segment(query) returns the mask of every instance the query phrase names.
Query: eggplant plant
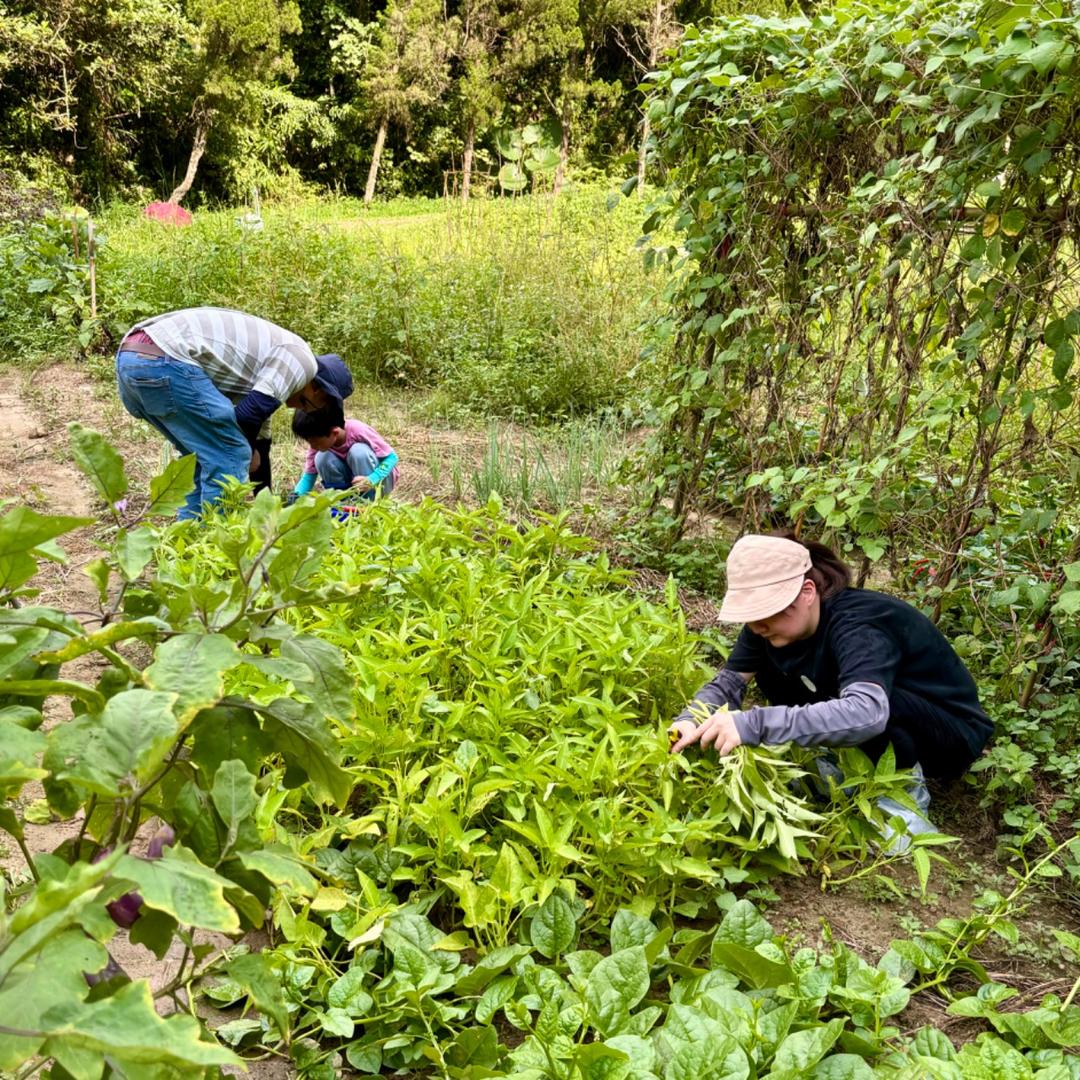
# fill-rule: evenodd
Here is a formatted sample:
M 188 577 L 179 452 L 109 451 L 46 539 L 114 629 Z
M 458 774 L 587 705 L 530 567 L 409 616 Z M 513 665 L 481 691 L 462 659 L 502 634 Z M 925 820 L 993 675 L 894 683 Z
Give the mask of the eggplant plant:
M 20 848 L 26 870 L 0 885 L 0 1071 L 29 1076 L 51 1059 L 54 1077 L 210 1075 L 239 1059 L 187 1014 L 159 1017 L 154 998 L 176 995 L 206 969 L 227 969 L 290 1037 L 279 985 L 267 958 L 206 944 L 201 930 L 235 938 L 263 923 L 274 891 L 285 884 L 296 894 L 314 894 L 317 879 L 290 848 L 274 841 L 272 824 L 279 793 L 303 784 L 307 802 L 345 805 L 353 788 L 331 729 L 352 705 L 344 663 L 334 646 L 293 629 L 284 612 L 328 595 L 308 585 L 330 536 L 329 499 L 287 509 L 268 496 L 248 517 L 255 553 L 234 548 L 220 587 L 193 590 L 152 569 L 162 533 L 184 528 L 157 524 L 180 505 L 193 477 L 193 458 L 172 462 L 142 496 L 131 493 L 118 455 L 97 433 L 72 425 L 73 456 L 93 484 L 112 521 L 100 557 L 87 568 L 99 589 L 100 611 L 84 621 L 36 602 L 32 580 L 40 561 L 64 558 L 56 539 L 91 521 L 11 507 L 0 517 L 0 829 Z M 178 973 L 165 987 L 131 980 L 111 962 L 108 945 L 120 927 L 161 959 L 176 944 L 181 953 Z M 225 692 L 226 675 L 243 668 L 285 674 L 290 693 L 254 698 Z M 55 851 L 33 851 L 28 835 L 43 816 L 72 823 L 71 834 Z M 154 831 L 144 858 L 137 853 L 145 833 Z M 43 725 L 44 709 L 62 701 Z

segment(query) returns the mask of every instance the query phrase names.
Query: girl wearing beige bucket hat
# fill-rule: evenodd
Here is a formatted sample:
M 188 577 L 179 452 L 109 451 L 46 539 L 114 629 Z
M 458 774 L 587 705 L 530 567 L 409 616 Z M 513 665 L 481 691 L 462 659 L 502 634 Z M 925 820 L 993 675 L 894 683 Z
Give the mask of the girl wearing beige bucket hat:
M 739 745 L 777 744 L 792 741 L 805 746 L 859 746 L 875 760 L 890 743 L 900 768 L 920 768 L 927 776 L 949 778 L 961 775 L 977 757 L 992 733 L 992 724 L 978 702 L 976 683 L 945 637 L 920 611 L 896 597 L 850 586 L 850 569 L 826 546 L 785 536 L 747 535 L 735 542 L 726 563 L 727 587 L 719 618 L 744 624 L 726 664 L 671 725 L 679 736 L 672 746 L 673 753 L 696 744 L 727 754 Z M 769 705 L 740 709 L 749 680 L 754 679 Z

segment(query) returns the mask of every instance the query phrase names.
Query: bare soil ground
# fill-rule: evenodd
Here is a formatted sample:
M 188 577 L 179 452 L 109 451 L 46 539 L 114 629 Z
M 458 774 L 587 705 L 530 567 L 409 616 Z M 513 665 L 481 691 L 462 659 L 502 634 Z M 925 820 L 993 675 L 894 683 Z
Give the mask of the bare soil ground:
M 106 433 L 123 455 L 133 485 L 144 484 L 168 459 L 169 449 L 148 427 L 131 419 L 119 405 L 111 382 L 78 365 L 64 364 L 29 372 L 0 369 L 0 499 L 18 499 L 41 511 L 93 516 L 96 500 L 69 459 L 65 427 L 72 419 Z M 966 916 L 974 895 L 987 885 L 1008 891 L 1009 883 L 993 853 L 997 824 L 967 787 L 936 796 L 933 813 L 942 828 L 960 838 L 949 854 L 957 872 L 937 878 L 927 903 L 918 900 L 913 877 L 901 876 L 901 887 L 910 893 L 910 901 L 900 901 L 872 885 L 826 892 L 810 877 L 781 879 L 773 883 L 779 897 L 770 914 L 775 927 L 792 940 L 820 947 L 824 942 L 823 927 L 874 963 L 893 938 L 908 936 L 919 924 L 932 925 L 944 915 Z M 372 420 L 396 448 L 402 464 L 402 481 L 395 496 L 413 501 L 428 496 L 451 504 L 461 492 L 453 482 L 446 463 L 480 461 L 488 444 L 487 433 L 421 426 L 408 416 L 408 404 L 383 398 Z M 1023 921 L 1024 951 L 990 947 L 982 958 L 995 976 L 1018 987 L 1029 1005 L 1045 992 L 1065 990 L 1076 975 L 1061 960 L 1050 933 L 1052 927 L 1078 930 L 1080 908 L 1073 898 L 1036 897 Z M 62 538 L 68 565 L 47 564 L 39 576 L 40 602 L 89 615 L 98 607 L 95 590 L 82 568 L 97 555 L 93 525 Z M 147 977 L 158 988 L 173 976 L 179 953 L 160 962 L 121 933 L 113 943 L 113 955 L 132 977 Z M 923 996 L 898 1020 L 908 1030 L 929 1023 L 947 1030 L 954 1040 L 973 1037 L 979 1025 L 946 1016 L 944 1000 Z M 275 486 L 290 486 L 303 464 L 302 447 L 286 438 L 274 444 Z M 33 852 L 51 851 L 79 828 L 79 820 L 31 826 L 27 843 Z M 708 599 L 685 592 L 679 595 L 692 628 L 715 626 L 716 608 Z M 276 1080 L 292 1074 L 281 1062 L 258 1062 L 248 1074 L 259 1080 Z M 0 867 L 15 875 L 25 872 L 19 852 L 0 847 Z M 641 570 L 635 587 L 647 592 L 664 588 L 661 575 Z M 94 679 L 93 658 L 83 658 L 66 669 L 74 678 Z M 28 802 L 40 797 L 40 791 L 28 791 Z

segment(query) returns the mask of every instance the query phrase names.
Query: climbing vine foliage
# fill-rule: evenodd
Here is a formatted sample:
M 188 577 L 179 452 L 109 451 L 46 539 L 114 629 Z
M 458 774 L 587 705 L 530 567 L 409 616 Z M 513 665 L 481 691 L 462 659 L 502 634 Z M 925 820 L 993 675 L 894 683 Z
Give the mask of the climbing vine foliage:
M 1078 556 L 1054 506 L 1074 501 L 1077 459 L 1064 448 L 1076 435 L 1074 338 L 1078 330 L 1076 176 L 1080 121 L 1076 106 L 1080 18 L 1064 4 L 945 3 L 839 4 L 809 18 L 741 18 L 689 34 L 667 69 L 653 75 L 656 153 L 675 182 L 645 221 L 648 256 L 676 269 L 660 334 L 676 358 L 662 394 L 662 432 L 654 511 L 677 536 L 689 511 L 704 504 L 740 512 L 746 525 L 770 526 L 783 519 L 839 542 L 865 565 L 899 549 L 923 551 L 931 565 L 938 614 L 977 543 L 992 538 L 1039 543 L 1055 568 L 1035 607 L 1049 605 Z

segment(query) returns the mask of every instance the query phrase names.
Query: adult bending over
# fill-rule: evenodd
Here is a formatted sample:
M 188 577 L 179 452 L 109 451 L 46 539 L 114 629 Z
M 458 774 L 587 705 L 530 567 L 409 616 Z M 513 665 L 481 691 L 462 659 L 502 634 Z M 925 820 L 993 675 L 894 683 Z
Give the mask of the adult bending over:
M 899 766 L 930 777 L 953 778 L 962 774 L 978 756 L 992 733 L 992 723 L 980 706 L 974 680 L 945 637 L 923 614 L 902 600 L 874 591 L 851 587 L 850 570 L 832 550 L 820 544 L 776 536 L 748 535 L 735 542 L 727 561 L 727 591 L 719 614 L 722 621 L 745 623 L 727 662 L 672 725 L 680 735 L 671 750 L 680 751 L 691 745 L 714 746 L 722 756 L 738 746 L 795 742 L 804 746 L 858 746 L 875 760 L 890 743 Z M 744 692 L 753 677 L 770 705 L 740 710 Z
M 164 314 L 139 322 L 125 335 L 117 354 L 117 376 L 120 399 L 129 413 L 154 425 L 181 454 L 196 454 L 194 485 L 177 517 L 193 518 L 218 498 L 225 478 L 253 479 L 258 489 L 271 483 L 269 418 L 283 402 L 293 408 L 315 410 L 335 402 L 338 406 L 352 391 L 352 377 L 341 358 L 333 354 L 317 357 L 301 337 L 264 319 L 224 308 L 198 307 Z

